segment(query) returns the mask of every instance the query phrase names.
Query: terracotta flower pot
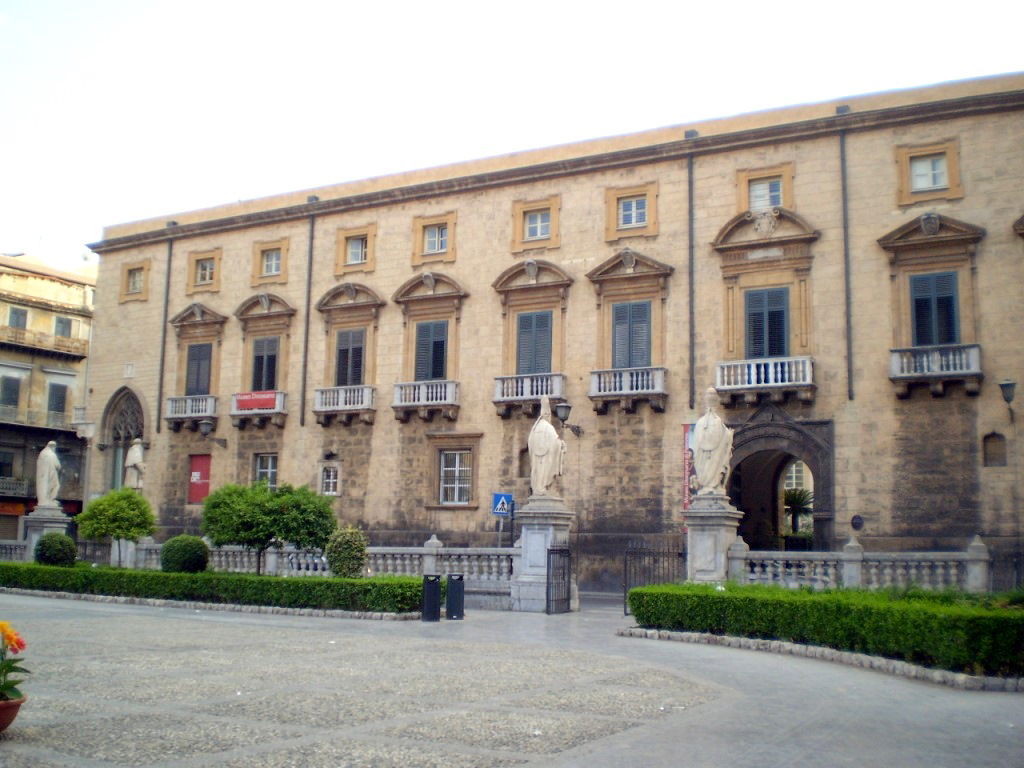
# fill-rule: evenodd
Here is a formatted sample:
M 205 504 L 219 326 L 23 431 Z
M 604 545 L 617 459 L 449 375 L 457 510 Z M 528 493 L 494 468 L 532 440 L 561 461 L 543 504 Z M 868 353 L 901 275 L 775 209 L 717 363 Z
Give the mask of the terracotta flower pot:
M 24 696 L 20 698 L 12 700 L 0 700 L 0 732 L 3 732 L 15 719 L 19 711 L 21 706 L 28 698 Z

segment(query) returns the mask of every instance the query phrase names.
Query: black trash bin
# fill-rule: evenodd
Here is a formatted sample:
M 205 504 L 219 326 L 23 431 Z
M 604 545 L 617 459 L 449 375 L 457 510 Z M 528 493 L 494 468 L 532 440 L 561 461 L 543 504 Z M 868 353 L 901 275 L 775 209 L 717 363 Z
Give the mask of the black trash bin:
M 438 575 L 423 575 L 423 592 L 421 613 L 423 622 L 436 622 L 440 620 L 440 609 L 441 577 Z
M 446 613 L 446 618 L 450 620 L 460 620 L 464 618 L 464 578 L 463 574 L 449 574 L 447 578 Z

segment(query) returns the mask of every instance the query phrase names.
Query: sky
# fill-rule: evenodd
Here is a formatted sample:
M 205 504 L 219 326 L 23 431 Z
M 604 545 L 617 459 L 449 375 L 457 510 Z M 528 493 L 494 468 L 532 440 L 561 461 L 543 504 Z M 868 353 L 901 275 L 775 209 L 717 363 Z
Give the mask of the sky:
M 21 253 L 65 270 L 96 260 L 85 244 L 99 240 L 106 225 L 464 160 L 803 103 L 1024 70 L 1020 41 L 1024 6 L 1019 0 L 810 2 L 629 2 L 536 0 L 456 2 L 264 0 L 0 0 L 0 254 Z

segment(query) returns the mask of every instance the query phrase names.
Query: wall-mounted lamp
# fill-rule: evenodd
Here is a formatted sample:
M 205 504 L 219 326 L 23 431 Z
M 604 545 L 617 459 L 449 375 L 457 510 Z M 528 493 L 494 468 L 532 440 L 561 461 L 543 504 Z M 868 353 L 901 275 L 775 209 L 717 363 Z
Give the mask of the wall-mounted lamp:
M 568 429 L 573 433 L 575 437 L 580 438 L 584 433 L 583 428 L 578 425 L 567 423 L 571 412 L 572 406 L 566 402 L 560 402 L 555 405 L 555 414 L 562 423 L 563 427 Z
M 207 418 L 199 421 L 198 424 L 200 434 L 204 440 L 210 440 L 223 448 L 227 448 L 227 439 L 211 437 L 210 436 L 215 426 L 213 421 Z
M 335 451 L 330 450 L 323 453 L 323 459 L 329 461 L 336 459 L 338 455 Z
M 999 383 L 999 386 L 1004 400 L 1007 404 L 1011 423 L 1014 421 L 1014 413 L 1011 405 L 1014 398 L 1016 382 L 1008 379 L 1005 379 Z

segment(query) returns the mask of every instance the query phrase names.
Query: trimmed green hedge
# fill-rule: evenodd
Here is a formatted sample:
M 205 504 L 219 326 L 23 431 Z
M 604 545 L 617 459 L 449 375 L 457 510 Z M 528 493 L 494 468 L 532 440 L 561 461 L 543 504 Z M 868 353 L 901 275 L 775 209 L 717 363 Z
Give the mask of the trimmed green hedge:
M 324 578 L 290 578 L 206 572 L 193 574 L 106 568 L 62 568 L 30 564 L 0 563 L 0 586 L 49 591 L 203 602 L 394 613 L 420 611 L 422 596 L 422 581 L 413 577 L 383 577 L 352 579 Z
M 1024 676 L 1024 609 L 995 607 L 1000 601 L 952 593 L 926 594 L 848 590 L 817 592 L 770 587 L 729 585 L 723 590 L 711 585 L 688 585 L 672 584 L 631 589 L 628 599 L 631 610 L 641 627 L 785 640 L 904 660 L 921 665 L 976 674 Z

